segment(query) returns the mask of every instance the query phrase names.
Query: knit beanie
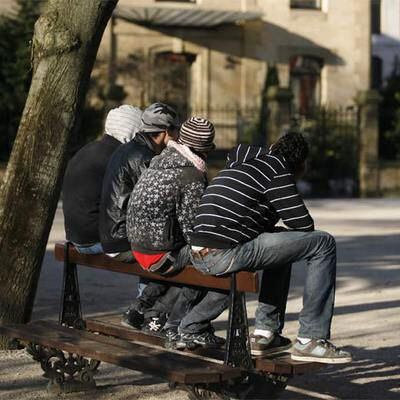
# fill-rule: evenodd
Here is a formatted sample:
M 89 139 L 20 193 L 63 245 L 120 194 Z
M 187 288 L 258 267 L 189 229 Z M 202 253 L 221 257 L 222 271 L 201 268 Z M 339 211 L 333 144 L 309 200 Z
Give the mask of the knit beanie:
M 130 105 L 122 105 L 117 108 L 110 110 L 107 116 L 105 124 L 105 133 L 113 137 L 122 143 L 126 143 L 132 140 L 138 131 L 141 121 L 142 112 L 139 107 L 134 107 Z
M 152 104 L 144 110 L 142 115 L 140 128 L 140 132 L 145 133 L 160 133 L 169 129 L 174 129 L 179 128 L 180 124 L 177 112 L 170 106 L 163 103 L 157 102 Z
M 213 142 L 215 134 L 215 130 L 213 124 L 206 119 L 199 117 L 192 117 L 183 123 L 180 129 L 180 133 L 179 135 L 178 142 L 194 149 L 200 152 L 206 152 L 214 149 L 215 145 Z

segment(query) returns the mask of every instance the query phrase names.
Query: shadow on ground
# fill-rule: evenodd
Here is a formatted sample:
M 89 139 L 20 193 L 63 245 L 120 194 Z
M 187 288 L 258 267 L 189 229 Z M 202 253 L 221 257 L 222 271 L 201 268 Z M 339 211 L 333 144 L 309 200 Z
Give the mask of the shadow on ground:
M 345 349 L 351 351 L 354 356 L 354 360 L 352 364 L 341 366 L 328 366 L 315 374 L 295 377 L 289 382 L 289 386 L 283 395 L 281 399 L 305 399 L 316 398 L 359 399 L 394 400 L 400 398 L 400 346 L 375 349 L 358 348 L 353 346 L 349 346 Z

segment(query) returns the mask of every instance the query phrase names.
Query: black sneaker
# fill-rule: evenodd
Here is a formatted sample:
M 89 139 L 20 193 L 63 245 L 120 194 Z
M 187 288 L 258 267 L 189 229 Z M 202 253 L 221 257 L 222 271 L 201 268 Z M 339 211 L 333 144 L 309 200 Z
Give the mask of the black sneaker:
M 164 314 L 159 316 L 150 318 L 144 321 L 143 325 L 142 330 L 143 331 L 150 334 L 163 337 L 165 336 L 165 331 L 163 331 L 163 328 L 167 320 L 167 318 Z
M 288 349 L 292 346 L 291 340 L 282 336 L 278 334 L 273 335 L 270 339 L 265 337 L 266 336 L 250 334 L 250 339 L 251 355 L 258 357 L 263 356 L 267 356 L 280 353 Z
M 129 328 L 141 329 L 142 326 L 144 321 L 144 314 L 134 309 L 128 308 L 128 309 L 122 316 L 121 321 L 121 325 L 122 325 Z
M 164 346 L 169 349 L 175 349 L 182 350 L 186 348 L 186 344 L 181 341 L 180 339 L 180 335 L 177 330 L 177 329 L 170 328 L 165 330 L 165 339 Z
M 208 331 L 201 333 L 181 333 L 177 343 L 178 346 L 184 346 L 189 349 L 193 349 L 199 346 L 204 347 L 202 348 L 217 349 L 222 348 L 225 344 L 225 339 L 217 336 L 212 332 Z

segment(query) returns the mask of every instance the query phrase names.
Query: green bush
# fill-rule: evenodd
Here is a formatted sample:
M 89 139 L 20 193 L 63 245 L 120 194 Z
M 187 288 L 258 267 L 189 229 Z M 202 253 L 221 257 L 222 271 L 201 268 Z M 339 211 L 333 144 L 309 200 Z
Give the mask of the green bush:
M 0 124 L 0 161 L 7 161 L 14 141 L 30 84 L 31 77 L 30 54 L 31 41 L 35 22 L 38 16 L 39 10 L 39 2 L 36 0 L 17 0 L 17 9 L 9 15 L 0 16 L 0 113 L 1 117 Z
M 312 196 L 323 196 L 335 194 L 340 195 L 356 195 L 358 171 L 358 137 L 357 118 L 356 111 L 352 110 L 329 110 L 323 108 L 315 112 L 312 119 L 298 118 L 294 120 L 294 128 L 303 132 L 307 139 L 310 147 L 310 154 L 306 173 L 304 179 L 312 184 Z M 337 188 L 332 188 L 335 183 Z M 347 188 L 350 184 L 351 188 Z

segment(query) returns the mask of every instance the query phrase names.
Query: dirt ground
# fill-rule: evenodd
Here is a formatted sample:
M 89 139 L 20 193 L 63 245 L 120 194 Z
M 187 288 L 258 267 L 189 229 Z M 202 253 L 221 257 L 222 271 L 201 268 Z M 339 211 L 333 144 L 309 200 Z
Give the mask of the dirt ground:
M 293 377 L 281 399 L 305 399 L 400 399 L 400 200 L 388 199 L 384 200 L 315 200 L 307 202 L 319 229 L 327 230 L 336 236 L 338 247 L 338 267 L 336 304 L 332 335 L 334 343 L 352 352 L 354 356 L 354 363 L 344 366 L 330 366 L 314 374 Z M 89 394 L 78 394 L 61 396 L 71 400 L 84 398 L 97 399 L 133 400 L 168 399 L 179 400 L 187 398 L 186 394 L 178 391 L 170 392 L 166 383 L 153 377 L 101 363 L 97 379 L 98 390 Z M 113 313 L 121 311 L 129 304 L 136 291 L 136 278 L 95 270 L 82 268 L 79 275 L 84 315 L 93 315 L 106 312 Z M 46 382 L 38 365 L 23 350 L 0 353 L 0 400 L 56 399 L 56 395 L 48 394 L 45 389 Z M 64 238 L 61 210 L 58 210 L 51 234 L 39 284 L 33 318 L 57 318 L 62 273 L 61 264 L 54 261 L 52 253 L 54 242 Z M 294 269 L 288 306 L 285 334 L 292 338 L 296 337 L 298 313 L 301 307 L 302 284 L 304 279 L 304 265 L 298 264 Z M 248 314 L 252 326 L 256 303 L 256 296 L 248 296 Z M 225 312 L 214 324 L 222 335 L 226 324 L 227 316 Z

